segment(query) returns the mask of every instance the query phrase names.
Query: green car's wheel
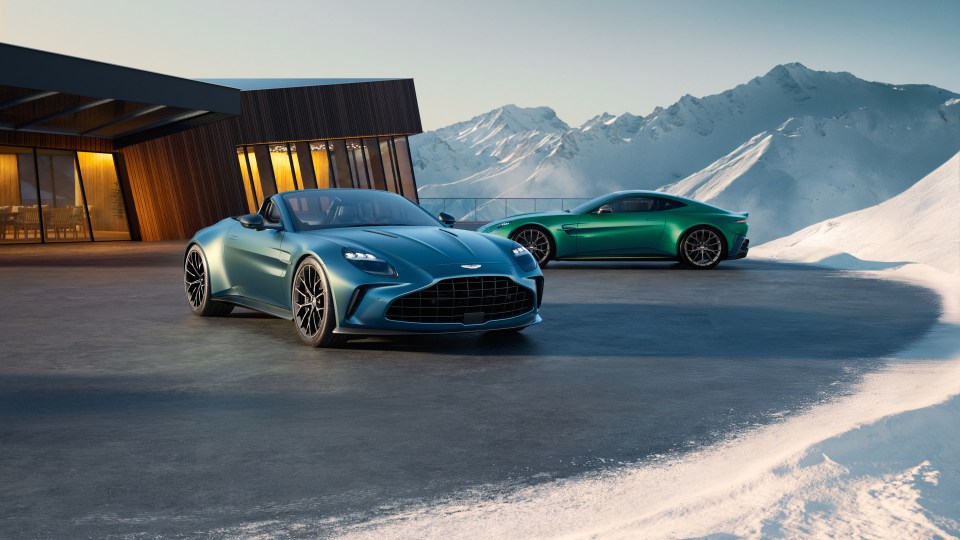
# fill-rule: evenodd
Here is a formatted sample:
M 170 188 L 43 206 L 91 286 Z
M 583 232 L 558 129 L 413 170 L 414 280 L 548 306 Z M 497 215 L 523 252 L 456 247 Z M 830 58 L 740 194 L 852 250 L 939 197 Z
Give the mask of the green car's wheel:
M 724 254 L 723 240 L 718 232 L 711 228 L 702 226 L 693 228 L 685 233 L 679 244 L 679 257 L 682 263 L 692 268 L 704 270 L 714 268 L 720 261 Z
M 198 245 L 194 245 L 189 249 L 184 262 L 184 285 L 186 298 L 192 312 L 198 316 L 225 316 L 233 310 L 233 305 L 212 300 L 209 295 L 209 284 L 208 265 L 204 254 Z
M 534 226 L 520 228 L 509 237 L 511 239 L 525 247 L 533 256 L 541 267 L 545 266 L 553 257 L 555 250 L 553 240 L 547 231 L 540 227 Z
M 308 258 L 301 263 L 295 275 L 292 294 L 293 318 L 300 339 L 309 346 L 320 347 L 334 346 L 345 342 L 343 336 L 334 334 L 336 316 L 329 288 L 323 268 L 315 258 Z

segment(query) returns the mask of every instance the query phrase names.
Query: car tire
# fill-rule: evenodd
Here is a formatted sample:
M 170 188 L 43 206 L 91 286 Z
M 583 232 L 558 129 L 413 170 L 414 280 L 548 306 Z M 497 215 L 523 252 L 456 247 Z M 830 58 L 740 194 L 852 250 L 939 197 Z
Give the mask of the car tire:
M 204 253 L 199 245 L 194 244 L 188 250 L 184 260 L 184 287 L 186 299 L 191 310 L 195 315 L 203 317 L 212 317 L 225 316 L 232 312 L 234 305 L 216 301 L 210 298 L 209 275 L 209 267 Z
M 689 230 L 682 236 L 678 246 L 678 257 L 681 263 L 690 268 L 701 270 L 707 270 L 715 267 L 726 257 L 726 247 L 722 234 L 714 228 L 705 226 L 698 226 Z
M 346 342 L 346 337 L 334 333 L 336 326 L 336 315 L 328 281 L 323 267 L 315 258 L 309 257 L 302 261 L 295 272 L 291 294 L 292 319 L 299 338 L 303 343 L 315 347 L 332 347 Z
M 524 246 L 531 254 L 538 263 L 540 267 L 544 267 L 555 255 L 556 250 L 554 240 L 547 230 L 538 226 L 526 226 L 518 229 L 510 235 L 510 239 Z

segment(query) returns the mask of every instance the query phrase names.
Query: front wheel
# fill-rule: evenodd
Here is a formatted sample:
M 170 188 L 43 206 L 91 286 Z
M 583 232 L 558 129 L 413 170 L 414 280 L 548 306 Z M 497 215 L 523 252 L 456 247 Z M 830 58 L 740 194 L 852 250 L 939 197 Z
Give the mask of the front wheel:
M 225 316 L 232 312 L 234 305 L 215 301 L 210 298 L 208 263 L 202 250 L 198 245 L 194 245 L 188 250 L 184 263 L 184 287 L 186 299 L 191 310 L 196 316 Z
M 345 341 L 344 337 L 333 333 L 336 326 L 336 318 L 332 298 L 324 270 L 316 259 L 310 258 L 301 263 L 295 274 L 292 295 L 292 305 L 293 319 L 299 337 L 305 344 L 315 347 L 326 347 L 338 345 Z
M 554 256 L 554 245 L 553 240 L 547 231 L 539 227 L 522 227 L 512 234 L 509 238 L 525 247 L 533 256 L 541 267 L 545 266 Z
M 716 230 L 706 227 L 695 227 L 686 233 L 680 241 L 679 250 L 679 258 L 682 263 L 689 267 L 702 270 L 711 269 L 718 265 L 724 254 L 723 240 Z

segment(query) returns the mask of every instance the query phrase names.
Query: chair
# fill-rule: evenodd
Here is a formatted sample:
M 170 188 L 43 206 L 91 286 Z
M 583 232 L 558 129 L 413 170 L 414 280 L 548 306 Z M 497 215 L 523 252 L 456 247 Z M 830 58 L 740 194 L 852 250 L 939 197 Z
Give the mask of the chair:
M 40 233 L 39 208 L 35 207 L 21 207 L 14 221 L 14 238 L 18 240 L 20 231 L 24 232 L 24 239 L 28 238 L 31 231 L 35 232 L 39 238 Z
M 77 239 L 77 230 L 72 216 L 73 208 L 52 208 L 49 212 L 44 214 L 45 222 L 45 226 L 48 230 L 52 229 L 56 239 L 66 238 L 69 232 L 73 232 L 73 237 Z
M 0 206 L 0 242 L 6 239 L 8 228 L 12 230 L 14 225 L 15 214 L 11 206 Z

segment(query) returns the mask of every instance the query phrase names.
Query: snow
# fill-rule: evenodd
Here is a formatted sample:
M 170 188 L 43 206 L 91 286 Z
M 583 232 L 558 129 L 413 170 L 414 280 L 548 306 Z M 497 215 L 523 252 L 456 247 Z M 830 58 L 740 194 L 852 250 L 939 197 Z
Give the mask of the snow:
M 795 260 L 842 267 L 877 268 L 877 262 L 895 263 L 910 262 L 927 264 L 949 273 L 960 274 L 960 152 L 906 191 L 878 205 L 817 223 L 788 236 L 754 248 L 751 252 L 752 256 Z
M 530 538 L 804 537 L 935 538 L 960 537 L 960 302 L 960 211 L 960 152 L 896 197 L 870 208 L 834 218 L 753 250 L 761 257 L 796 262 L 825 263 L 865 277 L 892 280 L 928 287 L 941 295 L 942 315 L 925 337 L 889 359 L 889 368 L 866 376 L 853 392 L 772 424 L 736 435 L 703 451 L 629 466 L 612 472 L 542 484 L 505 493 L 496 490 L 410 509 L 343 530 L 343 536 L 353 538 Z M 772 139 L 770 134 L 748 143 L 754 150 Z M 748 164 L 748 151 L 738 152 Z
M 529 487 L 503 495 L 452 500 L 392 515 L 343 531 L 345 538 L 471 538 L 475 537 L 656 538 L 722 536 L 786 538 L 809 537 L 931 538 L 960 536 L 960 467 L 960 433 L 956 428 L 960 410 L 960 371 L 960 280 L 954 275 L 923 265 L 911 265 L 865 275 L 922 284 L 938 291 L 944 299 L 944 314 L 928 337 L 898 355 L 892 368 L 866 377 L 856 392 L 774 425 L 762 427 L 703 451 L 657 463 L 636 465 L 616 472 Z
M 927 85 L 892 85 L 863 81 L 850 74 L 816 71 L 799 64 L 786 64 L 723 93 L 700 98 L 686 95 L 669 107 L 656 109 L 646 116 L 601 114 L 576 127 L 567 126 L 549 109 L 508 106 L 452 126 L 410 138 L 420 197 L 500 197 L 583 198 L 623 189 L 659 189 L 697 198 L 724 208 L 750 210 L 753 241 L 762 242 L 786 235 L 827 218 L 869 207 L 900 193 L 960 149 L 960 95 Z

